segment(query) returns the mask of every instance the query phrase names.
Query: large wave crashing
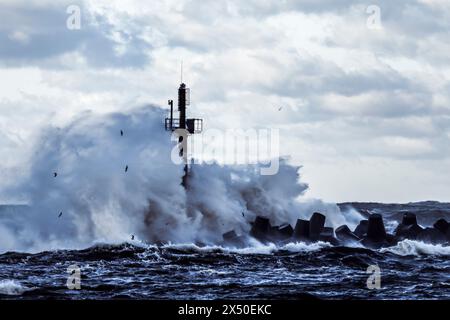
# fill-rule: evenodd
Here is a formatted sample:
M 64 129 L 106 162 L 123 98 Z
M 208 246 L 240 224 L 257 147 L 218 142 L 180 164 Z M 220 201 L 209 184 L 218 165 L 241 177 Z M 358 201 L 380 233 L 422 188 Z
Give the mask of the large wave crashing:
M 272 176 L 261 176 L 258 165 L 236 166 L 221 166 L 217 164 L 197 164 L 192 166 L 188 191 L 181 184 L 184 167 L 173 164 L 170 157 L 173 146 L 169 133 L 165 132 L 162 120 L 166 112 L 158 107 L 146 106 L 127 113 L 115 113 L 106 115 L 82 114 L 64 128 L 49 128 L 43 132 L 27 171 L 5 193 L 22 198 L 29 205 L 0 215 L 0 252 L 11 250 L 36 251 L 61 248 L 79 248 L 89 246 L 97 242 L 117 243 L 129 240 L 131 235 L 135 235 L 137 239 L 152 243 L 161 242 L 218 244 L 222 239 L 222 233 L 235 229 L 239 234 L 248 232 L 251 220 L 257 215 L 268 217 L 274 225 L 286 222 L 294 225 L 297 218 L 308 218 L 315 211 L 320 211 L 327 215 L 327 221 L 334 227 L 346 223 L 353 226 L 360 217 L 356 214 L 343 214 L 336 205 L 323 203 L 319 200 L 302 201 L 301 197 L 307 189 L 307 185 L 299 181 L 299 167 L 288 164 L 287 160 L 281 160 L 279 174 Z

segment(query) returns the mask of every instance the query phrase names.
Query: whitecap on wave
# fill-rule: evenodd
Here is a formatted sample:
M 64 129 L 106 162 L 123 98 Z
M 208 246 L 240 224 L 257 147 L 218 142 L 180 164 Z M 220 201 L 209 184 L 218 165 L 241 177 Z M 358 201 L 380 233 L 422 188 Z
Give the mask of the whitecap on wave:
M 21 285 L 19 282 L 12 280 L 1 280 L 0 283 L 0 295 L 20 295 L 24 293 L 24 292 L 28 290 L 25 286 Z
M 272 243 L 266 244 L 262 244 L 256 241 L 253 241 L 252 245 L 242 248 L 235 248 L 218 246 L 214 245 L 206 246 L 198 246 L 195 244 L 168 244 L 161 247 L 168 249 L 187 250 L 191 250 L 201 252 L 209 252 L 220 251 L 226 253 L 249 254 L 265 254 L 269 255 L 280 251 L 299 252 L 309 252 L 318 251 L 324 248 L 332 247 L 332 245 L 328 243 L 324 242 L 319 242 L 308 244 L 301 242 L 294 242 L 279 246 Z
M 450 256 L 450 246 L 437 245 L 429 244 L 423 242 L 411 240 L 403 240 L 393 247 L 384 248 L 379 251 L 384 252 L 390 252 L 399 255 L 403 256 L 412 255 L 429 255 L 446 256 Z

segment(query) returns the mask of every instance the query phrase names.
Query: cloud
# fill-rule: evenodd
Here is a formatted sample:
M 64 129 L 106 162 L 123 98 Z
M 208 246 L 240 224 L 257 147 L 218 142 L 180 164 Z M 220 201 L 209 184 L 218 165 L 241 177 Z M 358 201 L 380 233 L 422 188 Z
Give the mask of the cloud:
M 23 66 L 51 64 L 52 60 L 57 60 L 63 55 L 69 53 L 77 53 L 83 56 L 90 67 L 102 68 L 107 67 L 133 67 L 142 66 L 149 62 L 147 50 L 151 50 L 151 44 L 139 38 L 139 34 L 135 35 L 122 30 L 118 30 L 101 16 L 93 15 L 83 3 L 79 4 L 81 15 L 81 29 L 77 30 L 67 29 L 67 21 L 70 15 L 65 11 L 71 5 L 75 5 L 71 2 L 64 1 L 43 7 L 22 3 L 12 3 L 0 4 L 0 40 L 2 44 L 0 48 L 0 63 L 7 66 Z
M 148 102 L 162 105 L 175 96 L 180 74 L 180 61 L 184 60 L 184 78 L 192 89 L 191 115 L 204 117 L 206 128 L 276 127 L 281 129 L 281 151 L 292 156 L 292 161 L 303 165 L 311 186 L 311 195 L 334 200 L 381 199 L 406 199 L 399 186 L 408 167 L 412 200 L 419 200 L 423 187 L 434 191 L 437 197 L 443 197 L 434 185 L 440 185 L 449 194 L 450 182 L 439 175 L 450 158 L 450 56 L 450 7 L 447 1 L 435 0 L 407 1 L 376 1 L 380 8 L 382 28 L 377 30 L 367 28 L 367 4 L 361 1 L 301 0 L 193 1 L 157 0 L 145 3 L 135 0 L 107 1 L 8 1 L 0 3 L 0 69 L 4 77 L 0 94 L 0 131 L 6 137 L 1 144 L 0 154 L 8 158 L 8 168 L 14 167 L 14 153 L 27 148 L 33 143 L 28 139 L 48 124 L 59 125 L 85 110 L 103 113 L 130 108 Z M 78 4 L 82 10 L 82 28 L 73 31 L 66 28 L 67 5 Z M 383 186 L 378 172 L 381 166 L 383 174 L 397 182 Z M 333 190 L 337 177 L 350 179 L 338 190 Z M 363 180 L 380 188 L 368 187 L 366 193 L 360 188 Z M 432 193 L 423 192 L 423 198 L 432 197 Z M 331 173 L 332 169 L 346 174 Z

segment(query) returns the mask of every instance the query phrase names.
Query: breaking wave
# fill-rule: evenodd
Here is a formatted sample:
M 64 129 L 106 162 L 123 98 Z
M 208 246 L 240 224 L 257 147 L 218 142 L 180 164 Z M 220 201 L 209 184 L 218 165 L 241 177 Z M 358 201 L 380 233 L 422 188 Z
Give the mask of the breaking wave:
M 427 255 L 446 256 L 450 256 L 450 246 L 436 245 L 425 243 L 420 241 L 408 240 L 407 239 L 400 242 L 394 247 L 384 248 L 379 251 L 384 252 L 388 252 L 403 256 L 414 255 Z
M 13 280 L 1 280 L 0 283 L 0 295 L 20 295 L 24 293 L 24 292 L 28 290 L 27 288 L 23 286 L 19 283 Z
M 23 168 L 24 174 L 15 178 L 16 183 L 3 190 L 3 198 L 19 199 L 28 205 L 0 214 L 0 252 L 13 251 L 35 252 L 54 249 L 75 249 L 86 248 L 97 242 L 120 243 L 128 241 L 133 234 L 136 239 L 149 243 L 202 243 L 215 246 L 221 242 L 223 233 L 234 230 L 239 234 L 248 234 L 250 223 L 257 215 L 269 218 L 272 224 L 295 223 L 298 218 L 309 218 L 314 211 L 319 211 L 327 215 L 327 223 L 335 227 L 345 223 L 353 226 L 359 221 L 357 212 L 342 213 L 337 205 L 325 203 L 319 200 L 301 200 L 308 187 L 299 180 L 299 166 L 290 165 L 286 159 L 281 159 L 278 175 L 261 177 L 259 165 L 237 166 L 222 166 L 216 163 L 193 165 L 189 178 L 189 186 L 187 190 L 181 186 L 183 167 L 173 164 L 170 157 L 174 145 L 169 134 L 164 129 L 163 120 L 165 111 L 157 107 L 148 106 L 137 109 L 129 113 L 115 113 L 106 115 L 82 114 L 64 128 L 49 128 L 42 133 L 28 168 Z
M 284 251 L 295 253 L 311 252 L 318 251 L 324 248 L 332 247 L 331 244 L 324 242 L 317 242 L 309 244 L 301 242 L 294 242 L 279 246 L 272 243 L 266 244 L 262 244 L 256 241 L 254 241 L 251 246 L 240 248 L 225 247 L 216 245 L 208 246 L 198 246 L 194 244 L 171 244 L 162 246 L 161 248 L 169 249 L 184 250 L 207 253 L 220 251 L 226 253 L 249 254 L 256 254 L 267 255 Z

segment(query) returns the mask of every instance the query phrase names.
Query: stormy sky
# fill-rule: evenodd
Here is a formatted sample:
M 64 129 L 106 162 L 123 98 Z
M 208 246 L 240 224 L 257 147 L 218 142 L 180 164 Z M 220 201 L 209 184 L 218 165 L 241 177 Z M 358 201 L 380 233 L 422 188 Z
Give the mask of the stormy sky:
M 327 201 L 364 201 L 405 202 L 423 200 L 450 201 L 450 4 L 447 0 L 378 1 L 284 0 L 218 0 L 86 1 L 36 1 L 0 0 L 0 168 L 2 175 L 0 186 L 13 182 L 33 158 L 32 147 L 39 132 L 46 126 L 64 126 L 75 116 L 88 110 L 95 113 L 128 110 L 147 103 L 165 106 L 168 98 L 174 98 L 179 81 L 180 60 L 184 61 L 184 79 L 192 89 L 191 115 L 204 117 L 207 128 L 279 128 L 281 154 L 291 156 L 291 163 L 303 165 L 303 180 L 311 185 L 307 196 L 321 198 Z M 80 7 L 81 19 L 80 29 L 67 28 L 68 6 Z

